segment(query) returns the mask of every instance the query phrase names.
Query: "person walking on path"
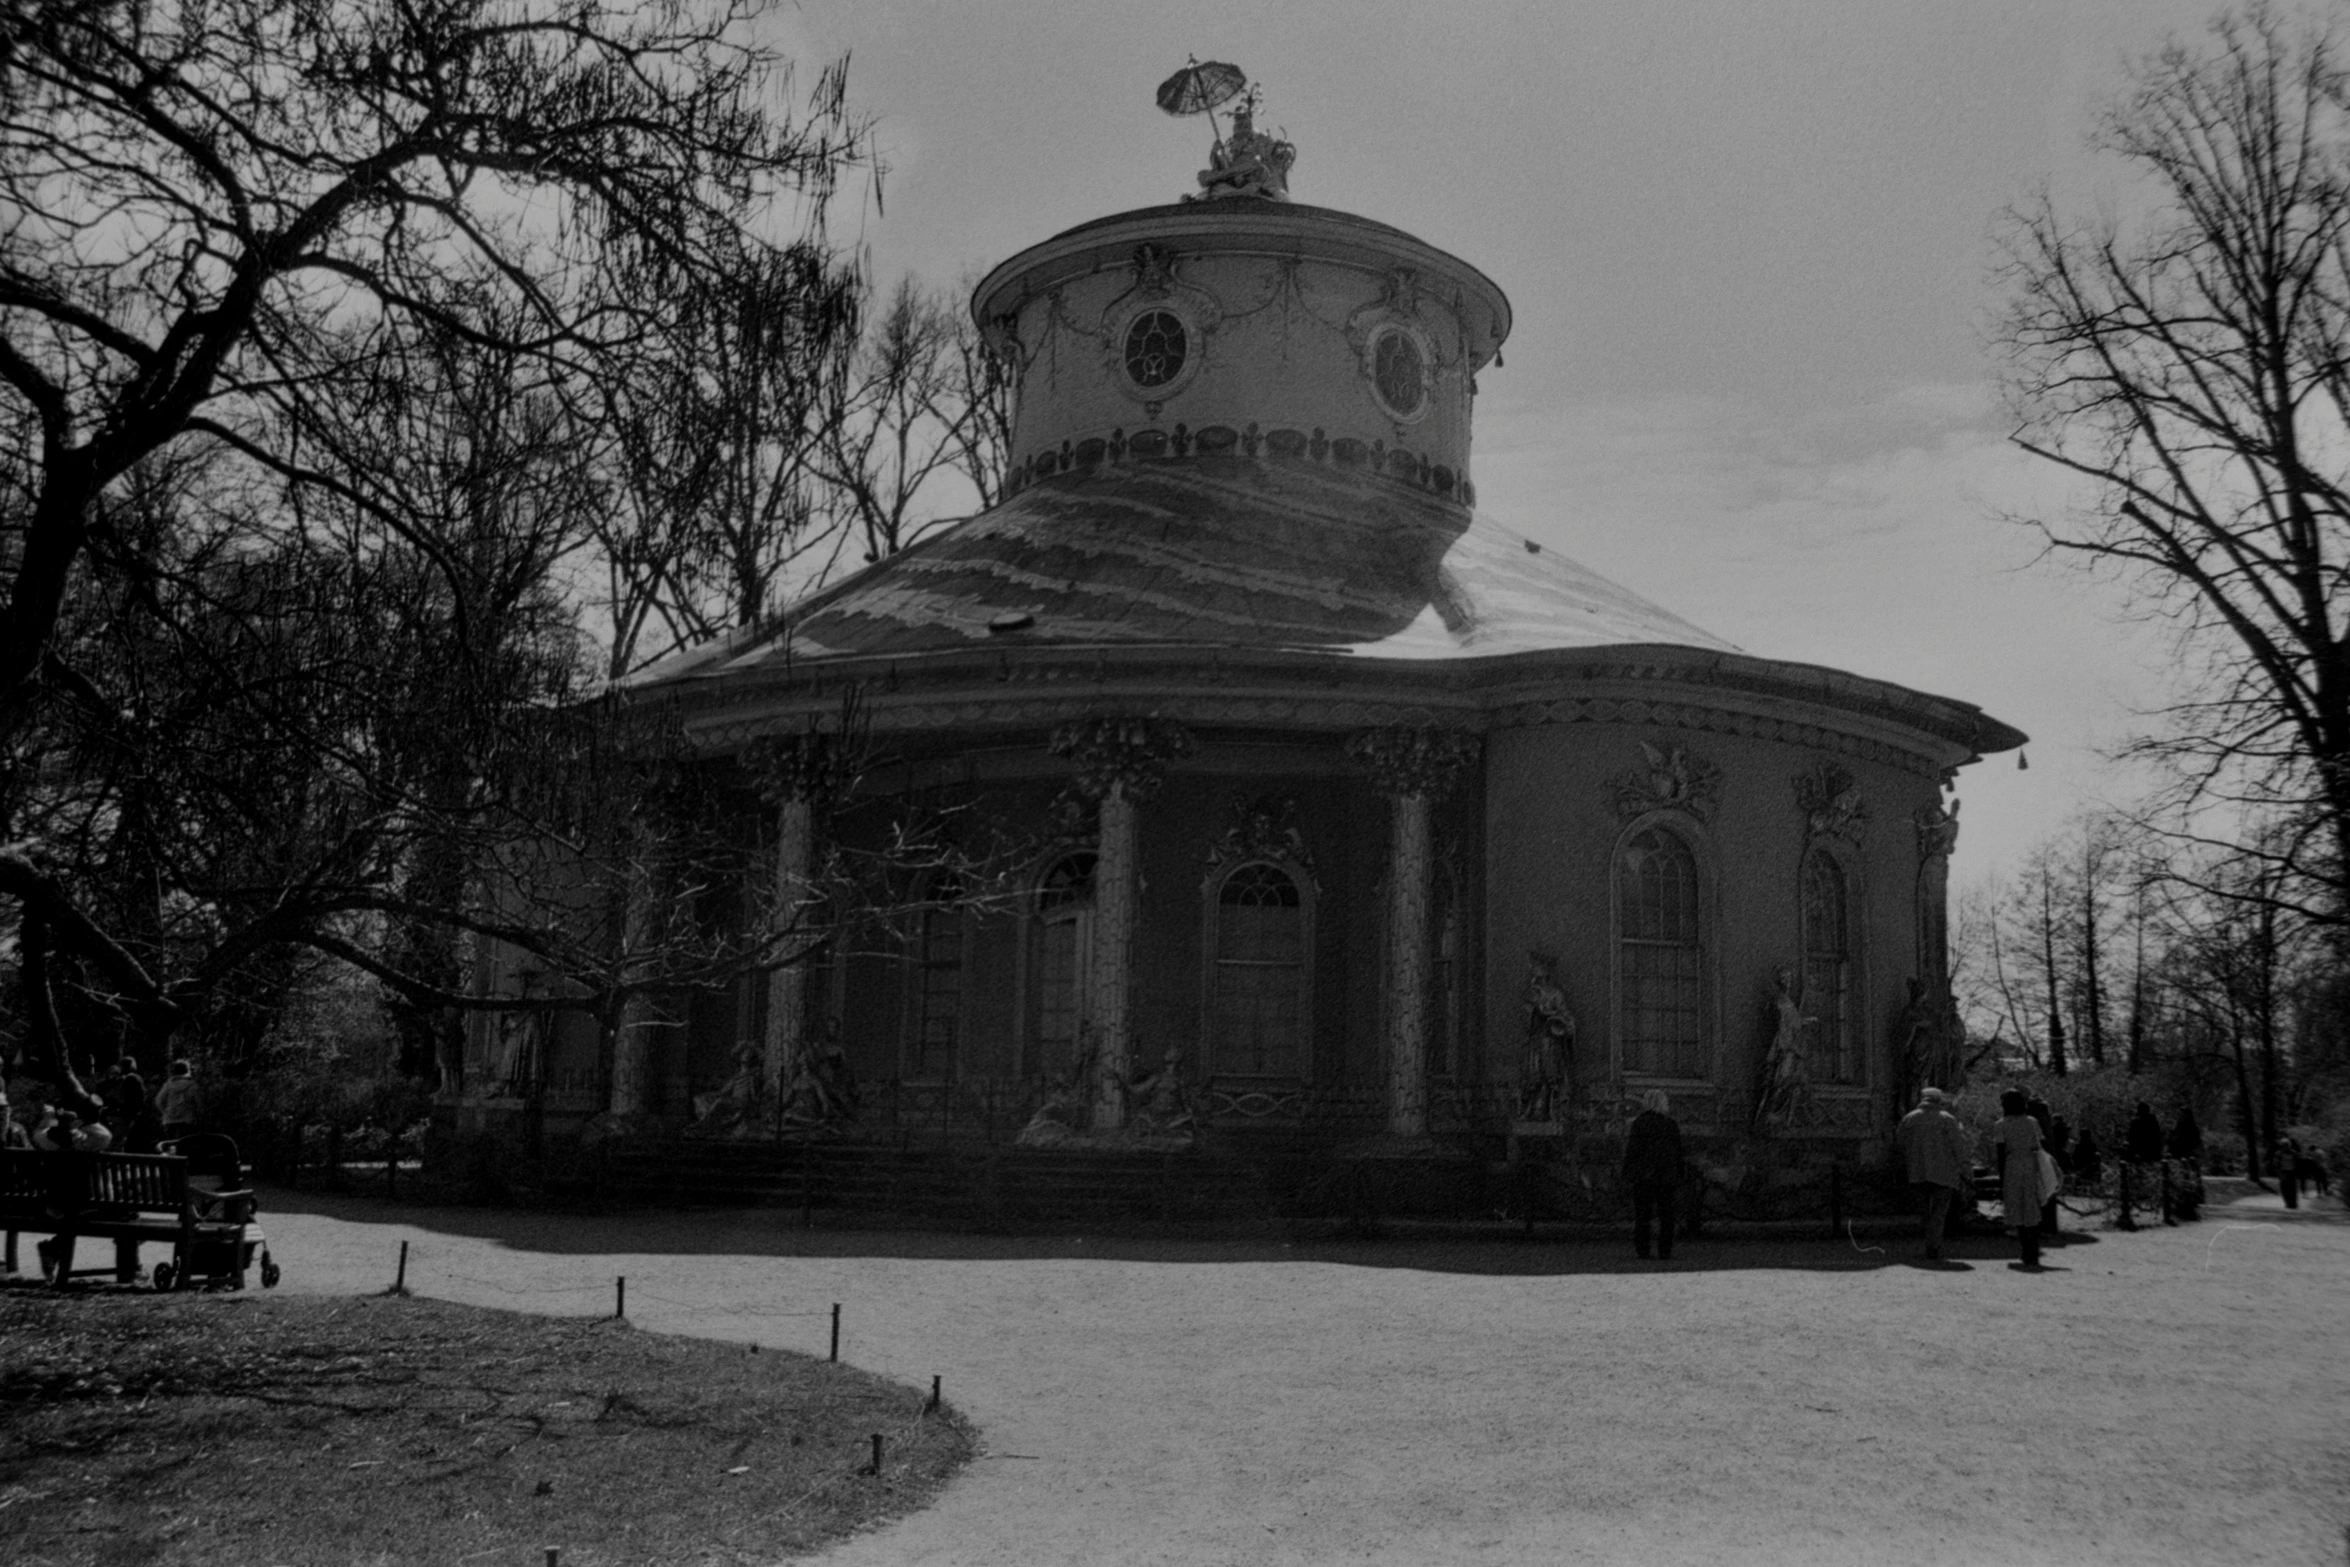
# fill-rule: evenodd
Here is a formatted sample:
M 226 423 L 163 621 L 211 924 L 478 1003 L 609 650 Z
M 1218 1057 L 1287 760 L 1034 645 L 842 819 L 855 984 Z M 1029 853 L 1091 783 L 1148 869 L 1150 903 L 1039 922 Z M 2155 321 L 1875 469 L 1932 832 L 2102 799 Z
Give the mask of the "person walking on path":
M 197 1129 L 200 1113 L 201 1090 L 193 1078 L 191 1064 L 184 1058 L 171 1063 L 169 1078 L 156 1090 L 155 1107 L 160 1121 L 161 1139 L 167 1141 L 191 1133 Z
M 1633 1197 L 1635 1254 L 1642 1259 L 1651 1256 L 1651 1221 L 1658 1225 L 1655 1241 L 1658 1259 L 1672 1258 L 1675 1235 L 1677 1189 L 1685 1174 L 1680 1127 L 1668 1114 L 1669 1100 L 1662 1090 L 1651 1090 L 1643 1096 L 1643 1109 L 1629 1125 L 1622 1174 Z
M 1953 1199 L 1964 1189 L 1971 1173 L 1971 1147 L 1965 1129 L 1947 1109 L 1942 1090 L 1929 1086 L 1921 1090 L 1919 1106 L 1905 1117 L 1896 1129 L 1895 1147 L 1906 1168 L 1907 1178 L 1922 1207 L 1925 1259 L 1941 1260 L 1947 1218 Z
M 2003 1117 L 1994 1132 L 1995 1159 L 2000 1175 L 2005 1223 L 2018 1234 L 2023 1268 L 2034 1272 L 2040 1268 L 2041 1238 L 2040 1216 L 2043 1200 L 2040 1162 L 2041 1136 L 2038 1122 L 2029 1114 L 2029 1098 L 2021 1090 L 2009 1089 L 2001 1094 Z

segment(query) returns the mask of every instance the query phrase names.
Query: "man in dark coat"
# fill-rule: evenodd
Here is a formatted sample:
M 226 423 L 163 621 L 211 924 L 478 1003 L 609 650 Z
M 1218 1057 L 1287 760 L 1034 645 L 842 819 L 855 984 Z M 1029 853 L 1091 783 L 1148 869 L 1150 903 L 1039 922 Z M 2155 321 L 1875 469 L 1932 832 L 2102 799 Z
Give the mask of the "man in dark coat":
M 1647 1259 L 1651 1253 L 1651 1224 L 1656 1223 L 1656 1256 L 1669 1261 L 1672 1255 L 1675 1234 L 1677 1189 L 1685 1173 L 1680 1128 L 1668 1114 L 1669 1100 L 1662 1090 L 1650 1090 L 1643 1098 L 1644 1109 L 1629 1125 L 1622 1175 L 1633 1196 L 1635 1255 Z
M 2126 1131 L 2125 1156 L 2127 1162 L 2134 1164 L 2158 1164 L 2164 1156 L 2164 1132 L 2149 1103 L 2140 1101 Z

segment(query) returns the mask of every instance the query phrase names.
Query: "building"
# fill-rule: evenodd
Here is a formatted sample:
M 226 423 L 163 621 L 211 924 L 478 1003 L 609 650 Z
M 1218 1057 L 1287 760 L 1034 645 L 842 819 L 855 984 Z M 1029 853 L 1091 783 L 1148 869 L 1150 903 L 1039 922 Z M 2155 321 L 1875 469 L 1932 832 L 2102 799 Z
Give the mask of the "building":
M 1074 1077 L 1085 1105 L 1060 1107 L 1079 1144 L 1132 1140 L 1139 1093 L 1179 1081 L 1201 1138 L 1388 1150 L 1550 1143 L 1599 1150 L 1639 1093 L 1663 1087 L 1691 1135 L 1729 1149 L 1767 1138 L 1811 1161 L 1864 1157 L 1887 1136 L 1947 1017 L 1944 900 L 1956 769 L 2024 738 L 1967 703 L 1741 651 L 1476 510 L 1473 403 L 1512 326 L 1509 300 L 1469 263 L 1383 223 L 1286 199 L 1287 148 L 1238 129 L 1200 198 L 1113 215 L 1055 236 L 998 265 L 971 301 L 988 341 L 1017 369 L 1016 463 L 1007 500 L 800 602 L 777 624 L 681 655 L 636 680 L 632 700 L 664 706 L 708 764 L 763 783 L 777 886 L 803 887 L 827 834 L 875 847 L 899 810 L 950 811 L 1022 858 L 1012 896 L 973 906 L 934 886 L 896 930 L 850 938 L 680 1018 L 558 1034 L 542 1050 L 549 1122 L 604 1112 L 682 1124 L 752 1039 L 767 1105 L 783 1102 L 810 1040 L 837 1040 L 869 1109 L 1007 1136 Z M 848 801 L 824 796 L 826 730 L 857 692 L 874 756 Z M 475 1098 L 500 1091 L 485 1025 Z

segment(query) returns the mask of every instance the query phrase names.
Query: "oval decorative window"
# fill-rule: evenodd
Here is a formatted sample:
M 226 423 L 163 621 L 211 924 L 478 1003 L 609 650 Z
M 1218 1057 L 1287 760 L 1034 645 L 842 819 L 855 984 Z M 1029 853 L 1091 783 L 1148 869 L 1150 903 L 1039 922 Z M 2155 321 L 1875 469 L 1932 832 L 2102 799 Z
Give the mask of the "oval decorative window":
M 1124 347 L 1126 373 L 1137 386 L 1147 390 L 1165 387 L 1180 376 L 1187 362 L 1188 336 L 1183 320 L 1168 310 L 1149 310 L 1134 319 L 1127 330 Z
M 1402 330 L 1390 330 L 1377 337 L 1373 349 L 1372 378 L 1377 395 L 1390 414 L 1399 419 L 1414 419 L 1422 412 L 1426 401 L 1425 360 L 1417 340 Z

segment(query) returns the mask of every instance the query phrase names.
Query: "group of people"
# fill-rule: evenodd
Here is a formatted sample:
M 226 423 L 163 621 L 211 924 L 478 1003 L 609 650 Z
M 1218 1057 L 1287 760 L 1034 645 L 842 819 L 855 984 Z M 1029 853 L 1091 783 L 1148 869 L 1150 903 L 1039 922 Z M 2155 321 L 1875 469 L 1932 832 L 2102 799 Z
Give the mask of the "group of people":
M 2107 1156 L 2089 1126 L 2076 1132 L 2040 1098 L 2011 1087 L 2000 1095 L 2002 1117 L 1994 1129 L 1992 1169 L 1999 1183 L 2005 1225 L 2017 1238 L 2023 1268 L 2039 1269 L 2043 1239 L 2059 1234 L 2058 1202 L 2067 1177 L 2091 1184 L 2101 1180 Z M 1896 1152 L 1922 1208 L 1925 1258 L 1940 1259 L 1949 1211 L 1972 1188 L 1974 1141 L 1950 1110 L 1942 1090 L 1928 1086 L 1896 1131 Z M 2162 1181 L 2167 1216 L 2194 1217 L 2200 1203 L 2202 1134 L 2191 1107 L 2184 1107 L 2167 1133 L 2148 1102 L 2140 1101 L 2124 1133 L 2120 1160 L 2127 1166 L 2161 1166 L 2175 1160 L 2179 1179 Z
M 197 1131 L 201 1095 L 189 1060 L 174 1061 L 165 1080 L 150 1094 L 132 1059 L 124 1056 L 76 1105 L 52 1100 L 29 1106 L 21 1115 L 11 1104 L 4 1087 L 0 1087 L 0 1146 L 59 1152 L 152 1151 L 160 1144 Z

